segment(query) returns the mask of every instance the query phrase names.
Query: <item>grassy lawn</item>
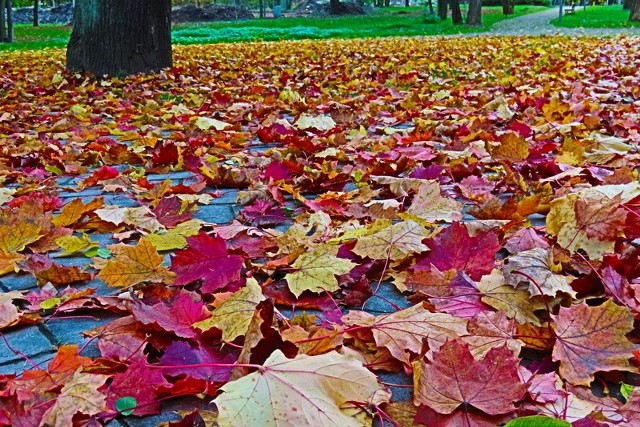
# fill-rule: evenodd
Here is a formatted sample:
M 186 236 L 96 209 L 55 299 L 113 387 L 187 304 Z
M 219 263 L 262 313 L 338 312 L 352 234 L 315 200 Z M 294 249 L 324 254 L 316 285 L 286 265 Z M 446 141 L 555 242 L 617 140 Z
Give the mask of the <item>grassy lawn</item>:
M 342 38 L 460 34 L 479 31 L 488 31 L 493 24 L 506 19 L 499 7 L 483 7 L 483 27 L 453 26 L 450 20 L 442 21 L 438 20 L 434 21 L 425 20 L 425 7 L 396 8 L 383 10 L 369 16 L 356 16 L 317 18 L 303 17 L 226 22 L 187 24 L 176 25 L 173 30 L 173 40 L 175 44 L 191 44 L 261 40 L 266 41 L 281 40 Z M 42 25 L 36 28 L 29 25 L 16 25 L 15 30 L 15 44 L 0 44 L 0 50 L 39 49 L 49 47 L 65 47 L 71 30 L 68 26 L 54 25 Z M 542 6 L 518 6 L 513 17 L 544 10 Z
M 572 15 L 565 15 L 560 24 L 558 18 L 551 21 L 552 24 L 559 27 L 576 28 L 619 28 L 640 27 L 640 22 L 629 22 L 629 10 L 623 10 L 621 5 L 614 6 L 587 6 L 586 10 L 581 7 L 576 7 L 576 13 Z

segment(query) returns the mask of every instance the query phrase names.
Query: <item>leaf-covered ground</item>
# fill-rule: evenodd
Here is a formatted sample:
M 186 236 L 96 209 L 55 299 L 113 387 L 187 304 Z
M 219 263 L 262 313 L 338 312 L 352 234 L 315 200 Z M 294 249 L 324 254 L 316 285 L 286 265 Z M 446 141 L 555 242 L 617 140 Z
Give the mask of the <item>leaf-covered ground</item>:
M 639 331 L 635 319 L 640 312 L 640 185 L 638 175 L 640 128 L 640 39 L 575 39 L 547 38 L 395 39 L 176 47 L 175 68 L 156 75 L 98 81 L 62 71 L 63 51 L 20 52 L 0 57 L 0 274 L 0 336 L 13 358 L 25 358 L 28 369 L 11 373 L 12 361 L 0 361 L 0 425 L 98 425 L 114 419 L 126 426 L 157 413 L 178 397 L 191 396 L 204 404 L 170 425 L 270 426 L 297 425 L 370 425 L 374 420 L 406 426 L 494 426 L 518 417 L 537 415 L 558 418 L 576 426 L 633 425 L 640 423 Z M 80 345 L 61 345 L 53 357 L 32 359 L 9 339 L 87 318 L 99 321 Z M 383 381 L 390 373 L 413 378 L 412 400 L 395 402 Z M 202 214 L 229 205 L 229 221 Z M 385 314 L 371 309 L 393 292 L 397 291 Z

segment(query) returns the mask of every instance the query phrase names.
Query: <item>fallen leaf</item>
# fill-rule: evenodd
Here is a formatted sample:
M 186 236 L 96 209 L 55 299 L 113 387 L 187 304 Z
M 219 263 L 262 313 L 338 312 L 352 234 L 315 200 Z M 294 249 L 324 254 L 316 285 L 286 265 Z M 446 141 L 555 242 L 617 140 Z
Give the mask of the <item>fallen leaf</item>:
M 360 410 L 352 402 L 361 402 L 365 405 L 383 391 L 379 385 L 374 375 L 362 366 L 356 359 L 333 352 L 317 356 L 300 355 L 293 359 L 288 359 L 277 349 L 265 362 L 259 370 L 237 380 L 228 383 L 221 388 L 222 393 L 213 401 L 219 412 L 217 422 L 220 427 L 242 425 L 246 426 L 255 425 L 267 426 L 295 425 L 315 427 L 334 425 L 343 427 L 368 425 L 372 422 L 367 413 Z
M 107 248 L 116 256 L 107 262 L 98 275 L 98 277 L 107 283 L 110 287 L 127 287 L 146 282 L 153 283 L 171 283 L 175 280 L 175 275 L 162 265 L 163 259 L 152 244 L 146 240 L 142 240 L 135 246 L 130 246 L 122 244 L 112 245 Z
M 291 266 L 297 270 L 284 276 L 289 288 L 294 295 L 298 297 L 305 291 L 316 292 L 316 293 L 324 291 L 332 292 L 339 289 L 338 281 L 335 276 L 348 273 L 356 265 L 349 260 L 336 257 L 338 247 L 330 245 L 326 245 L 315 248 L 313 251 L 300 255 Z

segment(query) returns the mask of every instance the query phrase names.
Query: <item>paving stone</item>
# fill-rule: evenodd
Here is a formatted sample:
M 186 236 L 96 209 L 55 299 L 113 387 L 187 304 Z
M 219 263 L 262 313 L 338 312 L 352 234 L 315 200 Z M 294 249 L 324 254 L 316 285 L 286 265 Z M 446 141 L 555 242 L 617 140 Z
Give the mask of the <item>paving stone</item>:
M 227 189 L 215 190 L 215 189 L 211 190 L 218 194 L 219 197 L 214 198 L 211 203 L 213 205 L 227 204 L 228 205 L 236 203 L 237 197 L 239 191 L 234 189 Z
M 396 289 L 394 285 L 388 282 L 382 282 L 377 290 L 376 294 L 369 298 L 364 305 L 364 310 L 372 314 L 376 315 L 396 312 L 398 309 L 404 309 L 410 307 L 411 305 L 401 293 Z M 373 282 L 371 286 L 375 289 L 377 282 Z
M 391 384 L 407 385 L 411 387 L 388 386 L 392 394 L 392 401 L 411 401 L 413 397 L 412 392 L 413 378 L 403 373 L 376 372 L 381 381 Z
M 235 217 L 233 210 L 230 205 L 226 205 L 212 204 L 213 205 L 201 206 L 198 211 L 194 216 L 194 218 L 207 222 L 211 223 L 222 224 L 226 224 L 231 222 Z
M 115 314 L 107 313 L 101 313 L 97 314 L 92 312 L 90 317 L 81 317 L 81 313 L 75 318 L 65 317 L 61 319 L 51 318 L 46 324 L 46 329 L 50 332 L 57 342 L 57 345 L 75 344 L 82 348 L 89 340 L 82 335 L 82 332 L 101 326 L 121 317 Z M 83 355 L 91 357 L 96 357 L 100 355 L 97 346 L 97 341 L 93 340 L 94 345 L 90 345 L 83 351 Z
M 56 349 L 51 342 L 41 331 L 37 326 L 26 326 L 8 330 L 3 333 L 4 338 L 0 338 L 0 365 L 6 363 L 19 361 L 24 359 L 19 355 L 17 355 L 8 348 L 5 338 L 8 342 L 13 350 L 18 351 L 29 357 L 39 355 L 50 352 L 54 352 Z M 5 370 L 0 366 L 0 372 Z
M 196 178 L 198 176 L 192 172 L 188 171 L 181 171 L 177 172 L 173 172 L 164 174 L 150 174 L 145 177 L 150 182 L 162 182 L 169 178 L 173 182 Z
M 2 280 L 0 280 L 0 284 L 6 291 L 19 290 L 26 290 L 30 289 L 37 288 L 37 282 L 34 276 L 30 274 L 21 274 L 11 273 L 11 274 L 3 276 Z
M 20 358 L 5 362 L 5 361 L 0 358 L 0 374 L 8 374 L 21 373 L 25 370 L 34 369 L 33 365 L 22 358 Z M 47 368 L 49 361 L 55 356 L 55 351 L 50 351 L 29 357 L 31 361 L 41 368 Z

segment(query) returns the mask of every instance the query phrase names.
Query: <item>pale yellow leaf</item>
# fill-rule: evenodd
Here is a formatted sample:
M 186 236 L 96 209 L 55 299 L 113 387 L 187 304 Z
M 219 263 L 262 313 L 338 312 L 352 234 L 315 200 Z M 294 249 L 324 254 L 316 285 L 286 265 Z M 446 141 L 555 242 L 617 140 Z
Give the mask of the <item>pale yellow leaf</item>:
M 219 412 L 217 423 L 219 427 L 259 426 L 264 427 L 289 427 L 294 426 L 317 427 L 335 426 L 344 427 L 358 427 L 371 425 L 372 421 L 368 414 L 357 407 L 351 402 L 361 402 L 365 407 L 369 402 L 380 404 L 389 399 L 390 394 L 381 388 L 377 381 L 376 376 L 364 367 L 357 359 L 334 352 L 316 356 L 300 355 L 293 359 L 287 359 L 280 350 L 276 350 L 265 362 L 261 369 L 237 380 L 225 384 L 221 389 L 222 393 L 213 401 Z
M 427 251 L 428 247 L 421 241 L 428 236 L 427 230 L 421 225 L 414 221 L 410 220 L 400 222 L 371 235 L 366 236 L 359 238 L 353 250 L 353 252 L 362 257 L 367 257 L 378 260 L 385 259 L 397 260 L 402 259 L 410 255 Z
M 324 245 L 314 249 L 313 251 L 300 255 L 292 265 L 297 271 L 286 275 L 285 278 L 292 293 L 297 297 L 305 291 L 318 292 L 327 291 L 331 292 L 339 289 L 338 281 L 335 276 L 348 273 L 356 265 L 349 260 L 336 257 L 338 246 Z

